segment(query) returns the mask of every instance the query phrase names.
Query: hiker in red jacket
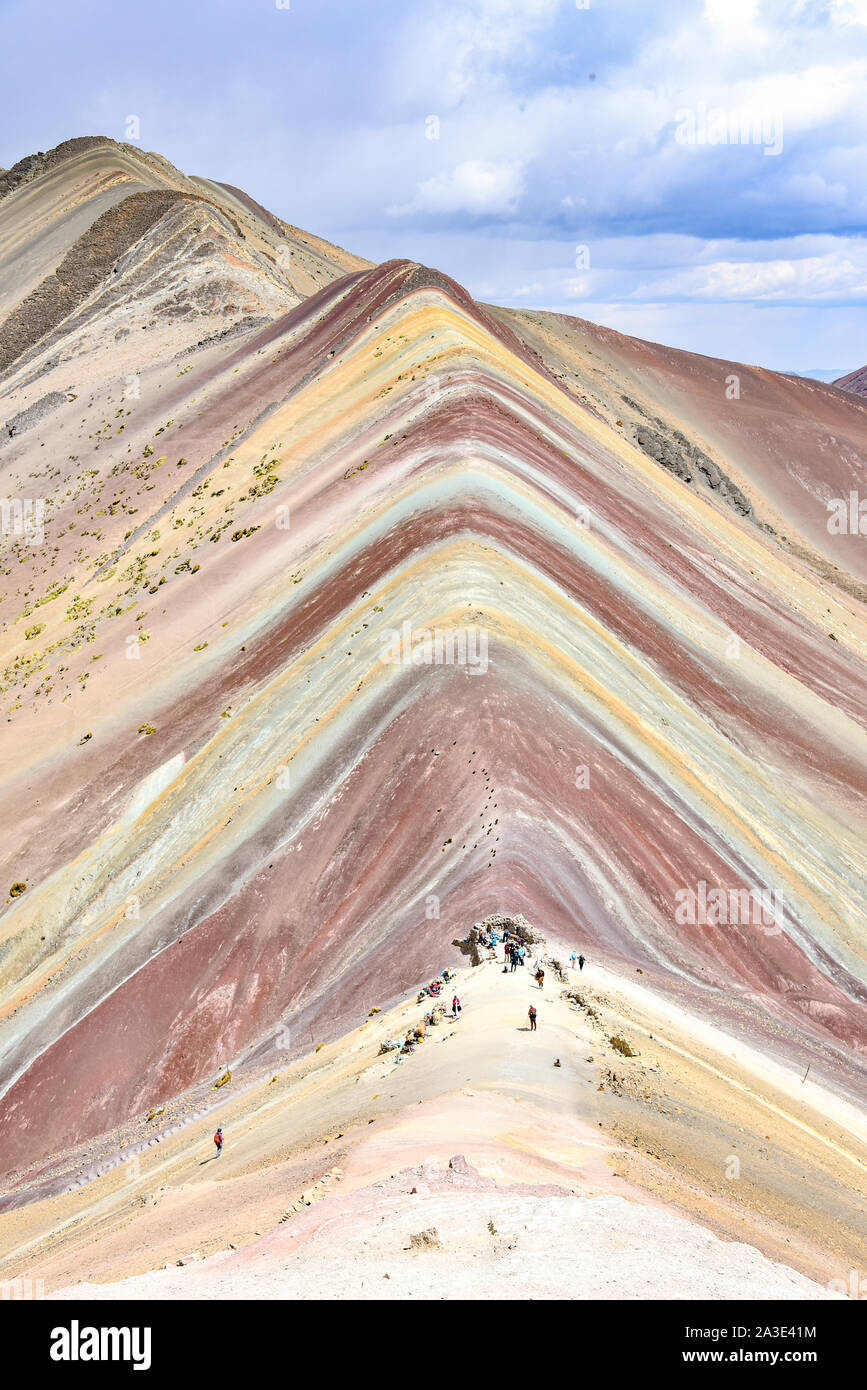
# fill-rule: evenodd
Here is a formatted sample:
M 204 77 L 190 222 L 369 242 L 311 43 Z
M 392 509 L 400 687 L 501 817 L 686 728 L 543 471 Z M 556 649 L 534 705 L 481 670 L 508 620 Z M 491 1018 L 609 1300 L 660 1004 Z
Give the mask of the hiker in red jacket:
M 453 1018 L 456 1018 L 461 1011 L 461 1004 L 459 998 L 455 995 L 452 1001 L 452 1006 Z
M 530 1020 L 530 1031 L 536 1031 L 536 1025 L 537 1011 L 535 1006 L 531 1005 L 528 1011 L 528 1015 Z
M 223 1134 L 222 1127 L 219 1127 L 216 1131 L 213 1137 L 213 1141 L 216 1146 L 216 1157 L 220 1156 L 222 1152 L 223 1142 Z

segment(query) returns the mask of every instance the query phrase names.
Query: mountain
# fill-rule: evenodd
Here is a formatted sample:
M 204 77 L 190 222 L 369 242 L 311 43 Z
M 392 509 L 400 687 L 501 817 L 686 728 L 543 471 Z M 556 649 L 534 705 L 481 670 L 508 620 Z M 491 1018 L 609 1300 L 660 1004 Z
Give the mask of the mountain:
M 830 503 L 866 486 L 867 405 L 823 384 L 642 342 L 574 318 L 481 305 L 445 274 L 407 260 L 373 266 L 276 219 L 232 188 L 183 175 L 156 156 L 96 138 L 20 162 L 2 178 L 1 483 L 8 500 L 0 608 L 5 790 L 1 809 L 6 905 L 0 925 L 0 1165 L 10 1226 L 27 1249 L 80 1209 L 73 1188 L 119 1156 L 176 1134 L 178 1183 L 199 1182 L 188 1126 L 221 1105 L 268 1140 L 243 1161 L 307 1184 L 314 1169 L 255 1116 L 268 1104 L 303 1148 L 367 1120 L 345 1086 L 344 1060 L 374 1045 L 357 1092 L 397 1111 L 417 1101 L 379 1056 L 378 1010 L 403 1029 L 418 988 L 449 963 L 481 979 L 453 943 L 493 911 L 523 917 L 545 938 L 564 1051 L 575 1010 L 610 1019 L 611 1033 L 577 1035 L 594 1068 L 566 1057 L 568 1090 L 539 1094 L 539 1122 L 565 1137 L 591 1077 L 612 1101 L 595 1123 L 622 1140 L 620 1110 L 669 1165 L 671 1202 L 744 1239 L 723 1160 L 746 1143 L 759 1166 L 766 1125 L 778 1138 L 772 1173 L 750 1175 L 750 1241 L 814 1278 L 834 1274 L 828 1251 L 854 1262 L 863 1224 L 852 1180 L 863 1157 L 867 1032 L 863 898 L 867 785 L 867 563 L 857 527 L 829 529 Z M 467 1081 L 491 1089 L 513 1115 L 518 1044 L 494 1008 L 463 1072 L 439 1063 L 427 1083 L 427 1115 Z M 358 1158 L 359 1185 L 422 1163 L 433 1143 L 410 1127 L 404 1143 Z M 492 1098 L 485 1136 L 465 1125 L 470 1163 L 509 1126 Z M 576 946 L 588 957 L 587 992 L 570 1002 L 565 957 Z M 622 1061 L 616 1030 L 631 1029 L 652 1063 Z M 120 1221 L 130 1195 L 106 1175 Z M 815 1202 L 799 1213 L 805 1173 Z
M 805 377 L 818 380 L 826 383 L 833 384 L 842 374 L 839 368 L 835 369 L 820 368 L 812 368 L 799 371 L 790 371 L 785 374 L 800 377 Z
M 52 347 L 63 342 L 62 355 L 87 356 L 112 340 L 120 357 L 146 332 L 144 357 L 196 344 L 195 332 L 228 334 L 270 320 L 330 281 L 367 263 L 279 221 L 238 190 L 203 179 L 189 179 L 158 156 L 104 138 L 90 137 L 69 141 L 50 152 L 22 160 L 0 178 L 0 208 L 5 236 L 0 262 L 0 364 L 21 382 L 42 379 L 52 369 Z
M 867 394 L 867 365 L 837 379 L 834 384 L 839 387 L 861 395 Z

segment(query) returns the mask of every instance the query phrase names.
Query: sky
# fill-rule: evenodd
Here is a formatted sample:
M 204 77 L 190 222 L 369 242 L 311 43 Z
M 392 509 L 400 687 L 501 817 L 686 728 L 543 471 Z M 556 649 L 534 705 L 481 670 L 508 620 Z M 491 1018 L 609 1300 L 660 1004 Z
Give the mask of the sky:
M 39 0 L 0 0 L 0 40 L 6 66 L 0 94 L 0 167 L 73 136 L 102 134 L 159 152 L 182 170 L 238 185 L 283 218 L 377 261 L 401 255 L 438 267 L 488 302 L 574 314 L 650 340 L 781 370 L 843 372 L 867 363 L 867 0 L 419 0 Z

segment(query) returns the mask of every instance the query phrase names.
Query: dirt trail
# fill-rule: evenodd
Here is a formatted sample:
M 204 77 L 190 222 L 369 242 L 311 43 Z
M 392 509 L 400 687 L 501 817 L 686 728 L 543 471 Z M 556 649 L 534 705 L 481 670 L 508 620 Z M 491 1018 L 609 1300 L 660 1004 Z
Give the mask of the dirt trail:
M 690 1260 L 702 1261 L 702 1277 L 723 1297 L 730 1278 L 774 1298 L 800 1285 L 790 1268 L 823 1285 L 864 1260 L 863 1177 L 867 1147 L 856 1133 L 858 1115 L 816 1084 L 795 1093 L 784 1069 L 676 1009 L 643 987 L 592 964 L 565 988 L 550 967 L 543 992 L 524 970 L 505 974 L 500 963 L 459 970 L 453 986 L 465 1006 L 460 1019 L 443 1021 L 412 1054 L 378 1053 L 384 1039 L 401 1037 L 427 1010 L 413 998 L 368 1019 L 351 1033 L 235 1096 L 228 1094 L 216 1110 L 86 1186 L 0 1216 L 4 1276 L 43 1278 L 48 1294 L 85 1283 L 152 1297 L 175 1296 L 179 1277 L 203 1295 L 285 1296 L 274 1262 L 290 1236 L 299 1286 L 311 1261 L 320 1287 L 339 1294 L 372 1275 L 363 1258 L 348 1284 L 340 1283 L 338 1229 L 375 1263 L 393 1247 L 402 1225 L 447 1227 L 458 1288 L 470 1286 L 491 1259 L 511 1265 L 512 1251 L 458 1235 L 474 1200 L 467 1192 L 442 1192 L 430 1179 L 461 1154 L 484 1191 L 525 1231 L 523 1248 L 558 1229 L 551 1280 L 568 1297 L 568 1269 L 582 1267 L 575 1234 L 578 1221 L 588 1250 L 613 1261 L 605 1276 L 615 1289 L 619 1229 L 627 1247 L 638 1249 L 643 1228 L 666 1297 L 686 1296 Z M 360 1296 L 419 1296 L 416 1275 L 389 1288 Z M 217 1166 L 210 1137 L 217 1122 L 225 1128 L 226 1148 Z M 538 1032 L 530 1034 L 526 1014 L 531 1001 L 539 1008 Z M 609 1040 L 621 1035 L 638 1055 L 625 1057 Z M 781 1272 L 740 1241 L 791 1267 Z M 117 1285 L 131 1276 L 148 1276 L 141 1288 Z M 177 1269 L 177 1260 L 195 1254 L 195 1269 Z M 638 1260 L 627 1278 L 643 1290 Z M 713 1243 L 709 1231 L 738 1246 Z M 382 1184 L 397 1183 L 392 1201 Z

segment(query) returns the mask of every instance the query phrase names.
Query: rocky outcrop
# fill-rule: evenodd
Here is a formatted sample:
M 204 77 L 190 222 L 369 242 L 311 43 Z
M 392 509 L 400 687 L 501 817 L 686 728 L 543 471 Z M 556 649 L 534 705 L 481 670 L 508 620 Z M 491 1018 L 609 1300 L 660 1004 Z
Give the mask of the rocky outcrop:
M 634 435 L 637 443 L 644 452 L 682 481 L 691 484 L 701 481 L 741 515 L 751 516 L 754 508 L 744 494 L 709 456 L 680 431 L 667 431 L 663 421 L 656 420 L 657 428 L 643 424 L 634 425 Z
M 55 391 L 46 394 L 29 406 L 6 421 L 3 429 L 8 437 L 12 438 L 23 433 L 37 425 L 59 407 L 74 399 L 74 393 L 68 393 Z

